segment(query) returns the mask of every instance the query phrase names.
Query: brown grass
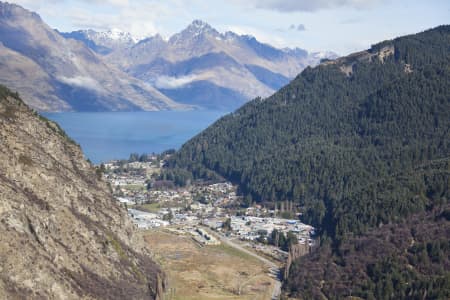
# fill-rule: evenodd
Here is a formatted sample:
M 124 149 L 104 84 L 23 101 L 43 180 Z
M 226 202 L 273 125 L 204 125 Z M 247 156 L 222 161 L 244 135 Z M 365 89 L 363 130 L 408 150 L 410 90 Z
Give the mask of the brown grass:
M 168 276 L 168 287 L 165 299 L 173 300 L 182 299 L 210 300 L 215 299 L 269 299 L 273 288 L 274 281 L 267 275 L 267 268 L 255 259 L 250 259 L 239 251 L 223 246 L 211 246 L 201 247 L 192 240 L 188 235 L 182 236 L 160 230 L 153 230 L 144 232 L 144 238 L 155 254 L 156 258 Z

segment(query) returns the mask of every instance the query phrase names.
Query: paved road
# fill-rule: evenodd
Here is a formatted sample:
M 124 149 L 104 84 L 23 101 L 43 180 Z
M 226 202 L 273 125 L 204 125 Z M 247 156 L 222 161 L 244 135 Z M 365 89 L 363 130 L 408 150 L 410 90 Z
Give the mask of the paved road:
M 219 234 L 218 237 L 222 242 L 243 252 L 259 260 L 265 264 L 269 267 L 269 272 L 271 276 L 275 280 L 275 284 L 271 299 L 272 300 L 278 300 L 281 294 L 281 275 L 279 267 L 271 261 L 253 252 L 234 242 L 230 239 Z

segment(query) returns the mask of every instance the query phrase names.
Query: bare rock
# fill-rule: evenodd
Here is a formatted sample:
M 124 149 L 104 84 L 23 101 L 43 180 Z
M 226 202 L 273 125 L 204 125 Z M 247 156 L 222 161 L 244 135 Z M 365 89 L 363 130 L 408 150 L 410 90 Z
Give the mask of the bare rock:
M 104 182 L 98 180 L 93 167 L 85 159 L 79 147 L 54 123 L 35 114 L 14 94 L 0 86 L 0 298 L 57 299 L 159 299 L 164 287 L 164 276 L 159 268 L 149 257 L 143 243 L 134 233 L 135 229 L 127 216 L 126 211 L 116 203 Z

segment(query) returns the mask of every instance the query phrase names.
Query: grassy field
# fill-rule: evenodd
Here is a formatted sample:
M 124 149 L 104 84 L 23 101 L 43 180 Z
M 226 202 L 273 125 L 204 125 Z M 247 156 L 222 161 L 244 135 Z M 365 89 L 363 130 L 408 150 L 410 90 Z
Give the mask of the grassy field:
M 155 255 L 156 259 L 162 266 L 168 276 L 169 289 L 166 294 L 165 300 L 179 300 L 183 299 L 190 300 L 246 299 L 251 300 L 270 299 L 274 282 L 267 274 L 267 268 L 254 258 L 231 247 L 225 245 L 201 247 L 188 236 L 182 236 L 160 230 L 153 230 L 144 232 L 144 238 Z
M 148 204 L 137 205 L 133 208 L 137 208 L 136 209 L 152 213 L 156 213 L 161 209 L 161 205 L 158 203 L 152 203 Z
M 144 185 L 135 185 L 129 184 L 122 187 L 125 189 L 131 191 L 144 191 L 146 190 L 146 186 Z

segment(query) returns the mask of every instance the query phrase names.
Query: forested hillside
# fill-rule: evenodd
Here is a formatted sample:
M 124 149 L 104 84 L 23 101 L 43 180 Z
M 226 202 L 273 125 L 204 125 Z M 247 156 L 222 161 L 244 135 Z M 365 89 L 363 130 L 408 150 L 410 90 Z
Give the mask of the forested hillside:
M 371 49 L 332 61 L 326 61 L 315 68 L 307 68 L 288 85 L 267 99 L 256 99 L 235 112 L 223 118 L 184 145 L 169 163 L 168 175 L 178 175 L 178 181 L 187 175 L 178 169 L 188 169 L 196 178 L 220 175 L 238 184 L 247 201 L 267 202 L 291 200 L 295 202 L 303 214 L 303 220 L 319 228 L 323 244 L 330 245 L 332 251 L 340 256 L 339 250 L 352 234 L 358 235 L 385 224 L 402 221 L 407 216 L 433 211 L 437 207 L 443 207 L 449 202 L 450 156 L 450 26 L 441 26 L 434 29 L 374 45 Z M 304 286 L 304 279 L 289 281 L 289 287 Z M 448 246 L 444 252 L 448 256 Z
M 290 275 L 285 282 L 284 287 L 285 293 L 291 298 L 316 299 L 341 299 L 351 295 L 366 299 L 450 299 L 450 240 L 450 206 L 448 204 L 446 208 L 442 207 L 428 212 L 415 214 L 401 222 L 387 225 L 374 229 L 363 235 L 350 236 L 334 250 L 327 243 L 311 254 L 300 258 L 290 268 Z

